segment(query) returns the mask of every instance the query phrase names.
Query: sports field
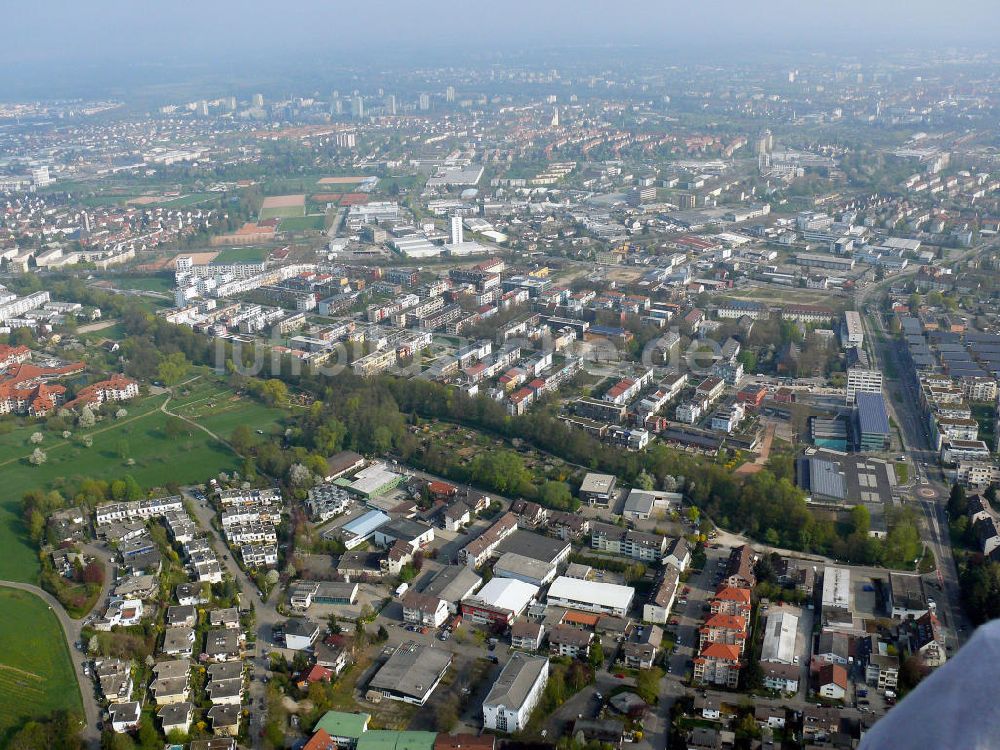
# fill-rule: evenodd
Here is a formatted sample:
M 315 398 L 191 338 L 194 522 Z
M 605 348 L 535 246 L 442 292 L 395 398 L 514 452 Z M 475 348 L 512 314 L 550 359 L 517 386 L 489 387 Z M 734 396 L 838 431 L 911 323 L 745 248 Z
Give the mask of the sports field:
M 302 231 L 313 230 L 320 231 L 324 229 L 325 219 L 325 215 L 321 214 L 314 214 L 301 217 L 287 218 L 282 219 L 279 225 L 279 231 Z
M 291 194 L 287 195 L 270 196 L 263 199 L 259 219 L 305 217 L 305 194 Z
M 55 710 L 64 709 L 83 717 L 82 702 L 69 651 L 59 622 L 43 600 L 29 593 L 0 587 L 0 668 L 0 738 L 11 728 L 29 718 L 38 718 Z
M 85 477 L 114 479 L 130 473 L 143 488 L 163 487 L 168 482 L 188 483 L 204 481 L 222 471 L 230 471 L 239 465 L 239 460 L 228 447 L 197 428 L 187 426 L 178 434 L 168 434 L 167 424 L 172 418 L 159 410 L 167 396 L 159 395 L 126 405 L 128 415 L 121 419 L 107 419 L 89 430 L 76 432 L 67 440 L 58 433 L 47 432 L 30 422 L 0 437 L 0 470 L 4 478 L 4 492 L 0 497 L 0 567 L 0 579 L 38 582 L 38 555 L 26 537 L 20 513 L 21 496 L 30 489 L 59 489 L 68 480 Z M 170 410 L 195 421 L 225 439 L 239 423 L 270 433 L 283 413 L 246 398 L 238 397 L 222 383 L 207 375 L 191 383 L 189 393 L 175 396 L 167 405 Z M 48 460 L 40 466 L 30 465 L 26 459 L 35 447 L 30 441 L 31 433 L 42 430 L 44 439 L 40 446 Z M 80 440 L 86 433 L 94 443 L 88 449 Z
M 239 247 L 225 249 L 218 253 L 213 262 L 222 264 L 245 263 L 258 263 L 263 262 L 267 255 L 267 250 L 262 248 L 246 247 Z

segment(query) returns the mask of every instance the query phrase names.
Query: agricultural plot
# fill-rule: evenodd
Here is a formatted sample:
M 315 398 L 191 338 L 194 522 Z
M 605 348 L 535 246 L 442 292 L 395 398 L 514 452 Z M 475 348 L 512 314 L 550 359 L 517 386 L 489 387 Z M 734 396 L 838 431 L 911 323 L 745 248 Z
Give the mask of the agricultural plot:
M 82 703 L 68 648 L 59 622 L 43 600 L 29 593 L 11 589 L 0 588 L 0 611 L 4 612 L 0 620 L 0 736 L 27 719 L 40 717 L 61 708 L 83 716 Z

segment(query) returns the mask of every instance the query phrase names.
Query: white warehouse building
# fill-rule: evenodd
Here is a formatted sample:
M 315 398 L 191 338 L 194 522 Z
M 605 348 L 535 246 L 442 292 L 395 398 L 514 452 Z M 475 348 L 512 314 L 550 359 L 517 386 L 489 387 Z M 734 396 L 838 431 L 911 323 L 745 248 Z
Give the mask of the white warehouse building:
M 760 659 L 763 662 L 774 662 L 784 664 L 790 664 L 794 663 L 798 617 L 785 610 L 774 610 L 767 617 L 764 633 L 764 637 Z
M 554 580 L 547 594 L 547 603 L 552 606 L 556 606 L 622 617 L 626 617 L 632 603 L 635 592 L 633 588 L 616 584 L 590 581 L 560 576 Z

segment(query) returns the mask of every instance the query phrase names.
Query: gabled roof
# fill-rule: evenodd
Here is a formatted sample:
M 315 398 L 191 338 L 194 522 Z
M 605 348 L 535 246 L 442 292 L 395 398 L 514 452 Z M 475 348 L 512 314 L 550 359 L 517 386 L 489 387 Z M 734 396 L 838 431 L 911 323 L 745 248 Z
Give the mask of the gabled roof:
M 717 590 L 714 598 L 722 600 L 742 602 L 748 604 L 751 602 L 751 594 L 750 589 L 726 586 L 722 586 Z
M 740 650 L 738 646 L 714 642 L 707 644 L 702 651 L 700 656 L 707 659 L 724 660 L 739 662 Z

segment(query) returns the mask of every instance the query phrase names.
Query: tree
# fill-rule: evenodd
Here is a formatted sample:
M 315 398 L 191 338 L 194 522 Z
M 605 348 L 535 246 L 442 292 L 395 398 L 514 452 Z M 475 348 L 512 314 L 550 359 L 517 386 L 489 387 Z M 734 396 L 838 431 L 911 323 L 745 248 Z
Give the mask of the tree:
M 144 713 L 140 719 L 139 726 L 136 735 L 138 746 L 143 750 L 161 750 L 163 744 L 149 714 Z
M 851 509 L 850 514 L 852 532 L 859 535 L 867 536 L 870 528 L 870 513 L 867 507 L 863 505 L 856 505 Z
M 539 502 L 544 506 L 550 508 L 564 510 L 573 510 L 574 500 L 570 488 L 565 482 L 555 481 L 547 481 L 541 487 L 539 491 Z
M 603 648 L 600 641 L 598 640 L 591 645 L 589 655 L 589 663 L 596 669 L 600 669 L 604 663 L 604 655 Z
M 650 491 L 654 489 L 654 477 L 644 470 L 635 478 L 634 484 L 637 489 Z
M 305 487 L 313 484 L 313 474 L 307 467 L 300 463 L 296 463 L 289 468 L 288 477 L 291 484 L 296 487 Z
M 241 455 L 250 454 L 255 446 L 256 440 L 252 431 L 246 424 L 239 424 L 233 431 L 230 437 L 230 443 L 235 451 Z
M 174 352 L 174 353 L 161 356 L 157 368 L 158 379 L 168 386 L 173 386 L 180 382 L 186 376 L 190 364 L 183 352 Z
M 92 561 L 84 567 L 82 576 L 84 583 L 103 585 L 105 574 L 104 566 L 95 561 Z
M 29 460 L 31 464 L 36 466 L 44 464 L 47 460 L 47 454 L 40 448 L 35 448 L 30 457 Z
M 187 423 L 183 420 L 174 416 L 168 415 L 167 419 L 164 426 L 164 434 L 169 438 L 173 440 L 189 433 L 190 429 Z
M 660 668 L 653 668 L 640 670 L 636 682 L 636 692 L 648 705 L 653 705 L 658 702 L 659 692 L 659 685 L 664 673 Z
M 30 436 L 30 440 L 32 444 L 41 444 L 44 440 L 44 433 L 36 431 Z
M 78 427 L 85 428 L 93 427 L 96 422 L 96 418 L 89 406 L 83 406 L 78 417 Z
M 963 515 L 967 512 L 968 504 L 965 488 L 956 483 L 952 486 L 949 497 L 948 504 L 948 509 L 949 515 L 953 518 Z
M 435 727 L 438 732 L 450 732 L 458 722 L 459 718 L 460 699 L 456 693 L 452 692 L 447 695 L 439 704 L 435 716 Z
M 284 382 L 280 380 L 271 378 L 267 380 L 261 385 L 260 390 L 261 398 L 269 405 L 284 408 L 288 403 L 288 389 Z

